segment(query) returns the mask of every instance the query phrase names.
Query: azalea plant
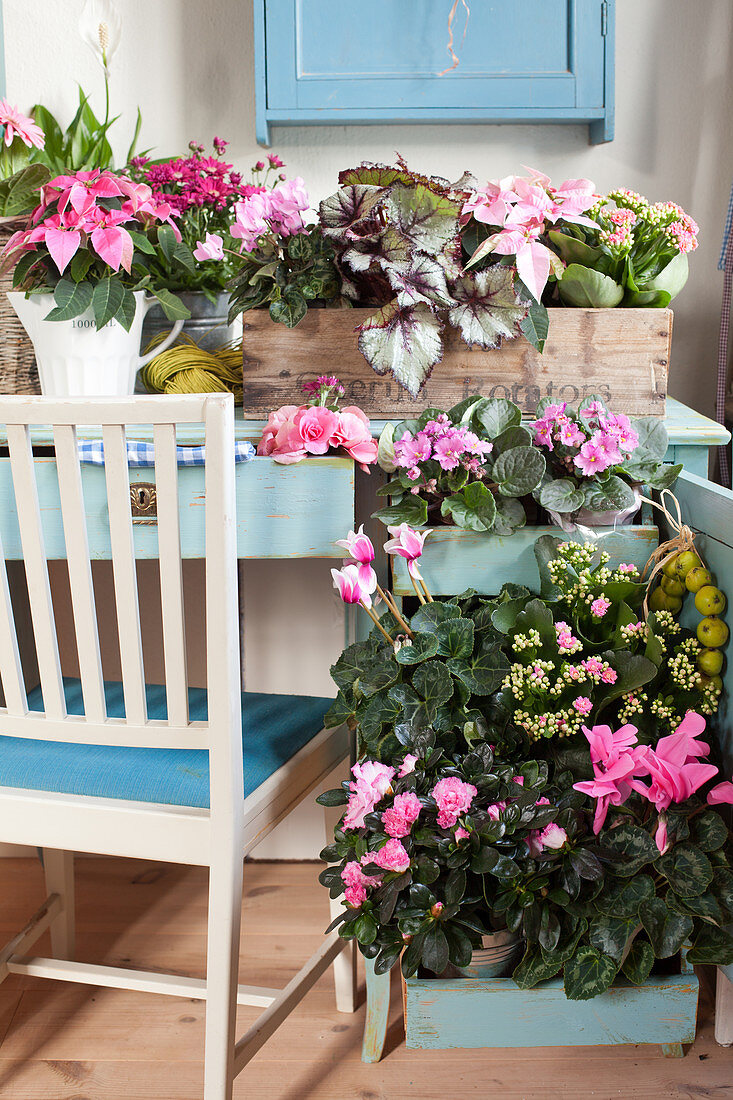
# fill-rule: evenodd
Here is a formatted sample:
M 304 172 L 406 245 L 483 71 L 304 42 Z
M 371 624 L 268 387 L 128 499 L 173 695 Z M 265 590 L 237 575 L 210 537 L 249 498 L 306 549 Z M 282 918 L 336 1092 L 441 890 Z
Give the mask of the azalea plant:
M 91 309 L 98 329 L 115 319 L 129 332 L 136 312 L 135 291 L 146 290 L 157 298 L 169 319 L 188 317 L 188 312 L 171 292 L 154 282 L 149 265 L 163 254 L 183 266 L 194 267 L 194 261 L 172 220 L 169 204 L 155 202 L 150 188 L 125 176 L 99 170 L 56 177 L 43 187 L 40 205 L 33 212 L 26 226 L 11 237 L 2 253 L 2 270 L 14 268 L 13 287 L 28 292 L 51 292 L 56 306 L 47 316 L 47 321 L 71 320 Z
M 371 434 L 370 423 L 365 413 L 356 406 L 339 407 L 339 401 L 345 391 L 337 377 L 323 375 L 303 385 L 303 391 L 311 400 L 299 406 L 283 406 L 270 414 L 257 449 L 258 455 L 271 457 L 280 464 L 292 464 L 312 455 L 323 455 L 330 451 L 343 451 L 357 462 L 367 473 L 369 464 L 374 463 L 377 457 L 377 445 Z
M 673 484 L 683 465 L 668 465 L 663 462 L 668 446 L 667 433 L 663 423 L 656 418 L 644 418 L 631 421 L 626 415 L 611 413 L 598 395 L 591 395 L 575 410 L 566 403 L 554 403 L 547 399 L 541 400 L 537 408 L 538 419 L 530 424 L 535 444 L 547 455 L 547 471 L 534 496 L 546 510 L 562 515 L 583 510 L 590 513 L 609 511 L 620 512 L 639 509 L 640 499 L 633 487 L 643 484 L 652 489 L 664 489 Z
M 235 250 L 237 241 L 230 231 L 237 204 L 286 178 L 275 171 L 285 165 L 275 154 L 268 156 L 268 165 L 260 161 L 252 168 L 249 182 L 224 159 L 228 142 L 218 136 L 213 138 L 213 156 L 205 154 L 204 146 L 196 142 L 189 143 L 189 156 L 154 160 L 142 155 L 131 160 L 131 174 L 134 179 L 151 187 L 155 201 L 169 204 L 183 240 L 198 262 L 193 271 L 163 257 L 163 265 L 157 274 L 161 283 L 174 291 L 201 291 L 213 300 L 224 291 L 239 265 L 239 254 Z
M 526 524 L 526 512 L 520 499 L 539 489 L 545 475 L 545 461 L 542 452 L 532 444 L 532 433 L 521 424 L 521 409 L 507 399 L 473 397 L 463 401 L 446 413 L 435 409 L 426 410 L 420 417 L 385 427 L 380 440 L 379 465 L 395 476 L 377 492 L 392 498 L 392 503 L 374 514 L 386 524 L 408 523 L 419 526 L 428 523 L 450 523 L 463 528 L 506 535 Z

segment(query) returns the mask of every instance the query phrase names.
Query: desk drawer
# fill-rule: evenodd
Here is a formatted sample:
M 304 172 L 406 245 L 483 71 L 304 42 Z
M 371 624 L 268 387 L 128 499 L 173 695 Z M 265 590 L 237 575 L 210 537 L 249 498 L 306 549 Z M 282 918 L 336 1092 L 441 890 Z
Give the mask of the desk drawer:
M 347 458 L 316 457 L 291 465 L 281 465 L 266 457 L 236 465 L 238 558 L 343 557 L 343 552 L 333 544 L 354 526 L 354 462 Z M 178 467 L 182 554 L 185 559 L 205 557 L 205 516 L 204 467 Z M 82 475 L 90 553 L 93 559 L 111 558 L 104 467 L 83 464 Z M 62 559 L 66 556 L 61 515 L 56 465 L 53 457 L 35 457 L 35 467 L 48 559 Z M 22 558 L 9 459 L 0 458 L 0 534 L 6 560 Z M 158 539 L 155 521 L 134 522 L 135 555 L 141 559 L 158 557 Z M 130 485 L 155 483 L 154 467 L 130 468 Z

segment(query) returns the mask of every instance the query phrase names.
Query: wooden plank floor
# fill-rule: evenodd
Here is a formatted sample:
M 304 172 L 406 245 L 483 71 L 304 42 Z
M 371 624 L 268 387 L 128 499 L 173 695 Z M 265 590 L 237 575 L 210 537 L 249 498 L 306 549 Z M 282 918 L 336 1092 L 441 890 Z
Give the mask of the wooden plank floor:
M 697 1098 L 733 1098 L 733 1049 L 720 1049 L 713 1041 L 710 984 L 705 982 L 697 1040 L 683 1060 L 664 1060 L 658 1047 L 635 1047 L 423 1052 L 406 1050 L 401 1034 L 399 986 L 395 981 L 386 1057 L 379 1065 L 366 1066 L 359 1061 L 364 1005 L 352 1017 L 335 1012 L 331 976 L 327 973 L 236 1081 L 237 1100 L 454 1100 L 458 1097 L 511 1100 L 551 1100 Z M 11 975 L 0 988 L 0 1096 L 5 1100 L 197 1100 L 201 1097 L 204 1005 L 199 1001 L 70 985 Z M 206 875 L 200 870 L 126 860 L 87 858 L 77 861 L 78 958 L 203 976 L 206 915 Z M 240 982 L 284 985 L 319 942 L 328 907 L 313 864 L 249 864 L 245 869 L 245 907 Z M 43 896 L 42 877 L 35 859 L 0 859 L 0 931 L 3 943 L 21 927 Z M 242 1030 L 257 1012 L 243 1007 L 238 1021 Z M 39 940 L 38 953 L 48 953 L 48 944 Z

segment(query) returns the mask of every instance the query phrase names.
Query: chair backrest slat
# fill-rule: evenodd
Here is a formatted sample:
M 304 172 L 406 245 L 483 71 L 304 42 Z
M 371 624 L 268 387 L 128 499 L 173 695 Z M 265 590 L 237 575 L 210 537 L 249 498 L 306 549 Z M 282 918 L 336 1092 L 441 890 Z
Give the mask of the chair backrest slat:
M 100 648 L 92 574 L 89 552 L 76 428 L 71 425 L 57 425 L 54 429 L 54 440 L 60 498 L 81 683 L 86 717 L 94 721 L 103 721 L 106 717 L 106 709 Z
M 124 701 L 126 717 L 134 724 L 144 724 L 147 719 L 147 710 L 135 556 L 134 547 L 125 429 L 123 425 L 105 424 L 102 429 L 113 571 Z
M 178 475 L 175 425 L 155 425 L 154 432 L 157 522 L 164 656 L 168 720 L 175 725 L 185 725 L 188 721 L 188 702 L 184 599 L 178 495 Z
M 27 714 L 27 699 L 9 586 L 1 535 L 0 537 L 0 680 L 2 684 L 6 707 L 12 714 L 23 715 Z
M 30 433 L 26 425 L 8 424 L 8 444 L 20 535 L 28 586 L 30 608 L 45 712 L 49 718 L 58 720 L 66 716 L 66 710 L 47 560 L 45 552 L 40 508 L 34 470 Z

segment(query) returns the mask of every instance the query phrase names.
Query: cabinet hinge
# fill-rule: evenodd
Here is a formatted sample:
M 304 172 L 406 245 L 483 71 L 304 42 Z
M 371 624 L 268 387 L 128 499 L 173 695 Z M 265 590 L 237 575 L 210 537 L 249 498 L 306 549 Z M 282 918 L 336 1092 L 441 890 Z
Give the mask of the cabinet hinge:
M 607 0 L 602 0 L 601 7 L 601 33 L 603 37 L 607 36 L 608 26 L 608 5 Z

